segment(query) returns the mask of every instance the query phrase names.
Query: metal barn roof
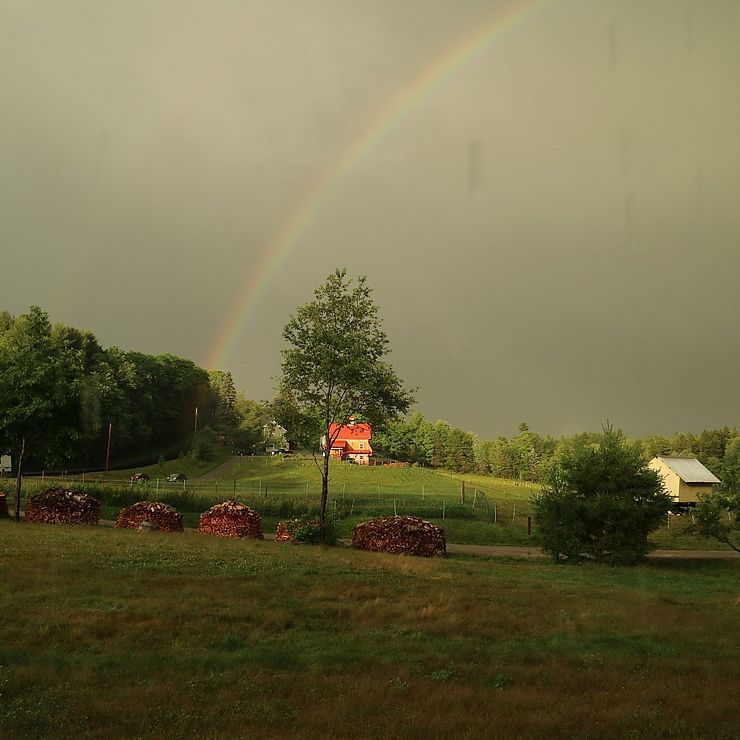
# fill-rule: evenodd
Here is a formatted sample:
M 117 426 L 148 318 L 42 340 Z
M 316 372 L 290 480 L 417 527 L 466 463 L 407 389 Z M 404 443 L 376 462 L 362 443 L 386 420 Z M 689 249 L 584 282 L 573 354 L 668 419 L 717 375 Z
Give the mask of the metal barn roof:
M 685 483 L 720 483 L 721 481 L 704 466 L 699 460 L 691 458 L 667 457 L 660 456 L 656 459 L 660 460 L 681 478 Z

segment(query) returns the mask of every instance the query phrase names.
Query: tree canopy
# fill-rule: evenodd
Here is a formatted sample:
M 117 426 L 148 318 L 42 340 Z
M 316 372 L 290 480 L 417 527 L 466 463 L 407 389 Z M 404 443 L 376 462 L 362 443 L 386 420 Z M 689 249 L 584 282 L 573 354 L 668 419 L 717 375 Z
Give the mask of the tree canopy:
M 112 445 L 114 458 L 121 463 L 156 458 L 159 453 L 176 453 L 192 438 L 194 408 L 204 402 L 209 385 L 208 374 L 189 360 L 165 354 L 154 356 L 112 348 L 103 350 L 91 332 L 51 323 L 47 314 L 38 307 L 31 307 L 28 313 L 15 317 L 3 313 L 0 323 L 0 451 L 13 453 L 17 461 L 24 438 L 28 464 L 37 469 L 85 468 L 101 466 L 105 458 L 108 423 L 113 426 Z
M 316 443 L 322 434 L 324 438 L 320 519 L 323 539 L 325 531 L 325 516 L 328 491 L 330 450 L 337 433 L 331 434 L 331 424 L 345 425 L 351 417 L 377 424 L 407 411 L 413 400 L 413 392 L 406 388 L 392 367 L 384 359 L 389 351 L 387 337 L 383 329 L 378 307 L 363 275 L 353 283 L 344 269 L 336 269 L 314 293 L 314 299 L 296 309 L 282 332 L 287 345 L 283 352 L 281 387 L 291 394 L 302 414 L 304 427 L 313 433 Z
M 699 535 L 722 542 L 740 553 L 740 490 L 736 489 L 719 490 L 703 497 L 697 506 L 694 513 L 695 521 L 693 528 Z
M 701 536 L 719 541 L 740 552 L 740 436 L 735 435 L 725 442 L 722 470 L 722 483 L 720 488 L 703 497 L 696 508 L 694 529 Z

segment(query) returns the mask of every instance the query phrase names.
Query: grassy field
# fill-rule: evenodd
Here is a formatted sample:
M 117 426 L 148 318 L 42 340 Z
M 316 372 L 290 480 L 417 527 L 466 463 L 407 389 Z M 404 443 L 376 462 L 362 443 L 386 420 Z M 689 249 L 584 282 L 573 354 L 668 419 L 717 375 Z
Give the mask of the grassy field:
M 187 488 L 202 493 L 232 490 L 235 483 L 237 492 L 247 493 L 253 491 L 261 493 L 265 490 L 283 493 L 304 493 L 307 489 L 311 496 L 320 492 L 321 478 L 314 459 L 309 455 L 274 456 L 233 456 L 219 446 L 219 456 L 211 463 L 197 462 L 188 457 L 158 465 L 127 470 L 113 471 L 108 474 L 89 473 L 86 480 L 106 480 L 126 484 L 133 472 L 147 472 L 151 477 L 150 486 L 164 486 L 164 479 L 170 472 L 185 472 L 188 477 Z M 466 498 L 472 501 L 476 490 L 492 499 L 528 501 L 531 491 L 540 488 L 534 484 L 522 483 L 484 476 L 466 475 L 420 467 L 397 468 L 385 466 L 361 466 L 333 461 L 330 470 L 332 491 L 335 496 L 410 495 L 441 497 L 458 500 L 461 493 L 461 483 L 465 482 Z
M 737 561 L 657 562 L 630 570 L 594 566 L 560 567 L 543 562 L 457 557 L 429 560 L 267 542 L 223 540 L 191 532 L 183 535 L 149 534 L 92 527 L 57 527 L 0 521 L 2 637 L 0 644 L 0 737 L 53 737 L 230 738 L 259 737 L 332 738 L 629 737 L 736 738 L 740 727 L 740 656 L 737 615 L 740 604 L 740 566 Z
M 540 488 L 535 484 L 421 468 L 370 467 L 333 463 L 331 470 L 329 513 L 336 516 L 340 537 L 350 537 L 353 525 L 377 515 L 407 514 L 418 515 L 443 527 L 449 542 L 468 544 L 534 545 L 537 541 L 536 524 L 530 536 L 527 519 L 532 515 L 531 497 Z M 26 497 L 54 484 L 88 491 L 102 500 L 102 518 L 115 519 L 120 509 L 140 500 L 156 500 L 171 504 L 183 514 L 185 526 L 197 527 L 200 513 L 231 496 L 250 505 L 262 515 L 266 531 L 273 531 L 278 520 L 315 513 L 320 493 L 320 476 L 311 457 L 238 457 L 222 454 L 215 462 L 199 467 L 197 477 L 191 468 L 187 483 L 167 483 L 158 476 L 157 465 L 145 469 L 153 478 L 148 483 L 130 484 L 127 471 L 111 473 L 108 479 L 90 473 L 83 482 L 81 478 L 60 480 L 27 478 L 24 487 Z M 695 549 L 724 547 L 689 533 L 690 517 L 671 517 L 670 522 L 652 536 L 658 547 L 670 549 Z M 13 490 L 11 485 L 8 491 L 11 508 Z M 464 481 L 465 502 L 461 495 Z

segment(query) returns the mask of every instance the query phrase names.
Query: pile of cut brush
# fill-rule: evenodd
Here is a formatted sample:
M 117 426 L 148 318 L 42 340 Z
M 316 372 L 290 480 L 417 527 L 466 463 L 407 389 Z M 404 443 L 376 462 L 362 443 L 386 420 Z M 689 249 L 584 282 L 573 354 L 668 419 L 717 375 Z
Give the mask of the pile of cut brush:
M 158 530 L 172 532 L 183 532 L 182 517 L 171 505 L 157 502 L 140 501 L 120 511 L 115 524 L 115 528 L 123 528 L 138 529 L 145 521 L 158 526 Z
M 297 518 L 290 520 L 277 522 L 275 541 L 281 541 L 285 542 L 294 541 L 308 543 L 318 543 L 320 540 L 320 520 L 317 518 Z
M 429 557 L 435 556 L 444 557 L 446 553 L 446 543 L 443 529 L 431 523 L 414 516 L 382 516 L 355 526 L 353 531 L 352 546 L 359 549 L 398 554 L 415 555 Z
M 25 506 L 25 518 L 27 522 L 54 524 L 98 524 L 100 509 L 100 501 L 82 492 L 60 489 L 49 489 L 27 499 Z
M 300 523 L 301 520 L 296 519 L 288 521 L 280 521 L 277 523 L 275 540 L 277 541 L 286 542 L 293 541 L 294 538 L 291 532 L 292 528 Z
M 258 539 L 263 539 L 262 523 L 260 515 L 249 507 L 234 500 L 227 500 L 210 508 L 200 516 L 199 531 L 205 533 L 220 536 L 239 538 L 244 537 Z

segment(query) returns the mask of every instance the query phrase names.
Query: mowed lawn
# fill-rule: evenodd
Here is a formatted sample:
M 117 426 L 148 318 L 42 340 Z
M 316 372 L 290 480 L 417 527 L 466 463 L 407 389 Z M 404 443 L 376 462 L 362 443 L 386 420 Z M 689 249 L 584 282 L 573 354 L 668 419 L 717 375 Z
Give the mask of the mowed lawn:
M 740 713 L 740 561 L 655 562 L 633 569 L 557 566 L 544 562 L 458 557 L 433 560 L 258 541 L 232 541 L 189 532 L 177 535 L 86 527 L 48 526 L 0 521 L 0 565 L 3 576 L 0 657 L 0 737 L 297 738 L 680 737 L 737 738 Z

